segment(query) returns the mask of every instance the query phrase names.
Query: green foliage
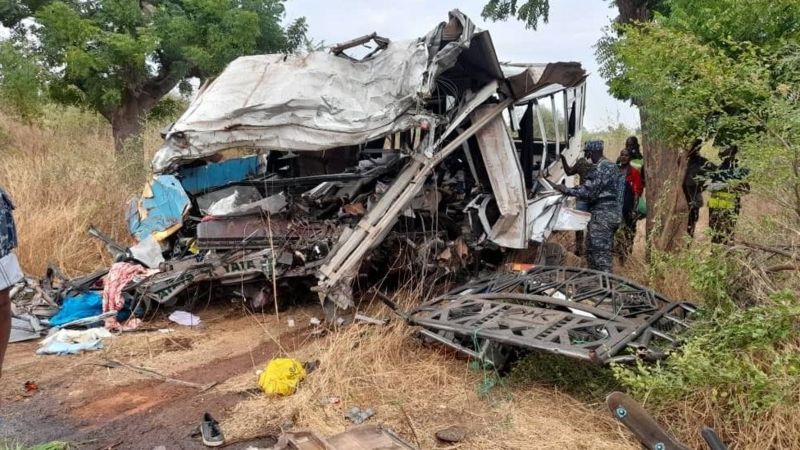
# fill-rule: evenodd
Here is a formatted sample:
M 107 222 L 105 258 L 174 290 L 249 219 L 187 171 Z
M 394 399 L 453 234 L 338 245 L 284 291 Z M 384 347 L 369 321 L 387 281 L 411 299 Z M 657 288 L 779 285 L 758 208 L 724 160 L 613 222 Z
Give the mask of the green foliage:
M 74 448 L 70 443 L 59 441 L 54 441 L 29 447 L 13 442 L 0 440 L 0 450 L 67 450 Z
M 185 111 L 188 106 L 188 102 L 183 98 L 172 96 L 165 96 L 148 112 L 146 120 L 149 122 L 171 122 L 176 120 L 183 111 Z
M 751 171 L 751 184 L 755 191 L 773 199 L 782 207 L 791 223 L 796 227 L 800 222 L 800 45 L 796 44 L 784 47 L 781 52 L 773 56 L 769 62 L 773 72 L 774 86 L 770 102 L 754 117 L 762 131 L 748 137 L 741 142 L 741 154 L 743 162 Z
M 208 78 L 218 73 L 233 59 L 242 55 L 294 51 L 304 43 L 307 26 L 303 17 L 284 28 L 281 23 L 284 17 L 284 0 L 161 0 L 143 1 L 121 0 L 98 0 L 90 2 L 71 0 L 10 0 L 12 5 L 0 9 L 0 19 L 6 26 L 14 26 L 17 38 L 21 41 L 27 40 L 28 46 L 38 52 L 45 67 L 54 76 L 48 87 L 52 98 L 62 103 L 82 106 L 97 111 L 113 123 L 123 113 L 127 114 L 125 120 L 135 122 L 167 93 L 180 83 L 184 88 L 191 77 Z M 29 26 L 20 21 L 25 18 L 33 19 L 37 25 Z
M 769 97 L 769 85 L 765 70 L 754 56 L 754 49 L 746 45 L 740 46 L 741 56 L 735 60 L 716 49 L 702 44 L 693 34 L 668 28 L 658 24 L 626 27 L 624 37 L 613 42 L 601 57 L 607 57 L 602 68 L 603 75 L 608 79 L 610 89 L 616 97 L 634 99 L 636 103 L 645 105 L 648 113 L 648 127 L 656 138 L 683 148 L 696 137 L 706 137 L 721 133 L 741 135 L 754 127 L 749 115 Z
M 779 291 L 763 298 L 754 298 L 756 292 L 743 275 L 751 270 L 735 251 L 718 245 L 694 243 L 692 247 L 677 255 L 658 252 L 652 253 L 651 276 L 659 277 L 668 272 L 686 271 L 690 287 L 696 292 L 695 300 L 700 306 L 695 322 L 683 339 L 684 343 L 679 350 L 657 365 L 614 366 L 615 377 L 636 396 L 655 405 L 667 405 L 675 401 L 685 401 L 700 397 L 707 398 L 713 403 L 713 409 L 729 419 L 750 419 L 780 405 L 791 405 L 798 400 L 797 376 L 800 372 L 800 345 L 795 332 L 800 324 L 800 303 L 793 292 Z
M 613 373 L 605 367 L 576 360 L 559 355 L 540 352 L 532 352 L 514 364 L 508 378 L 511 385 L 527 386 L 533 384 L 543 384 L 554 385 L 576 397 L 588 401 L 596 401 L 602 399 L 610 392 L 619 389 L 619 384 L 616 380 Z
M 613 160 L 617 157 L 619 153 L 624 147 L 626 139 L 631 136 L 637 136 L 641 141 L 641 132 L 635 129 L 629 128 L 622 123 L 617 122 L 616 125 L 608 125 L 605 129 L 589 131 L 584 131 L 582 136 L 584 141 L 593 140 L 600 140 L 604 141 L 605 153 L 608 158 Z
M 43 94 L 44 75 L 32 55 L 21 49 L 17 48 L 11 41 L 0 42 L 0 105 L 7 112 L 15 115 L 28 122 L 40 117 L 43 113 L 42 109 L 46 100 Z
M 513 0 L 489 0 L 482 10 L 482 18 L 493 21 L 506 20 L 510 17 L 515 17 L 519 20 L 525 23 L 526 28 L 536 29 L 540 21 L 547 23 L 549 18 L 549 0 L 527 0 L 523 1 Z
M 707 392 L 721 413 L 747 416 L 762 413 L 777 405 L 789 405 L 797 401 L 797 387 L 796 378 L 800 372 L 800 354 L 796 346 L 795 330 L 800 323 L 800 302 L 791 294 L 781 293 L 763 304 L 749 309 L 737 309 L 726 313 L 705 309 L 704 315 L 692 330 L 684 346 L 663 363 L 655 366 L 640 365 L 633 367 L 616 366 L 614 370 L 616 377 L 637 396 L 661 404 L 671 401 L 691 398 L 700 391 Z
M 662 22 L 671 27 L 691 32 L 703 42 L 712 46 L 729 50 L 731 54 L 738 54 L 737 43 L 749 42 L 757 46 L 765 46 L 768 50 L 780 45 L 786 40 L 796 39 L 800 34 L 800 2 L 793 0 L 670 0 L 671 14 L 662 18 Z
M 601 73 L 608 79 L 610 91 L 620 99 L 628 99 L 645 106 L 648 114 L 648 127 L 655 137 L 681 148 L 696 137 L 714 137 L 719 144 L 739 143 L 763 131 L 762 117 L 775 99 L 774 90 L 779 73 L 775 58 L 796 44 L 800 31 L 800 4 L 794 0 L 756 0 L 745 2 L 734 0 L 668 0 L 669 14 L 657 16 L 654 23 L 619 27 L 620 36 L 609 34 L 597 46 L 597 56 L 601 63 Z

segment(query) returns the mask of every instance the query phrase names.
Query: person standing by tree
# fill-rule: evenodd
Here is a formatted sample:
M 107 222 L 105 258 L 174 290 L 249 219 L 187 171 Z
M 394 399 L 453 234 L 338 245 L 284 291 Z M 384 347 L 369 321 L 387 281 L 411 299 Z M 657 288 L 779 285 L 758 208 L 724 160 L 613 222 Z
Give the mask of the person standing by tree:
M 572 188 L 559 184 L 554 187 L 558 192 L 589 202 L 589 211 L 592 215 L 588 226 L 586 247 L 587 251 L 586 257 L 589 268 L 610 273 L 613 272 L 613 264 L 612 251 L 615 233 L 622 219 L 622 198 L 624 187 L 624 180 L 615 164 L 603 156 L 603 141 L 589 141 L 586 147 L 592 161 L 595 165 L 582 185 Z
M 706 158 L 700 155 L 700 150 L 704 141 L 700 139 L 695 139 L 692 144 L 687 154 L 687 166 L 682 185 L 685 198 L 689 208 L 687 228 L 687 232 L 690 237 L 694 237 L 696 225 L 699 218 L 699 213 L 700 209 L 703 205 L 703 200 L 702 195 L 705 178 L 708 172 L 713 166 Z
M 11 331 L 11 317 L 10 288 L 23 278 L 16 256 L 12 251 L 17 245 L 17 239 L 15 226 L 12 213 L 14 206 L 9 197 L 1 187 L 0 190 L 0 379 L 2 375 L 2 366 Z
M 623 199 L 622 220 L 620 231 L 617 241 L 618 253 L 620 257 L 620 261 L 624 263 L 625 258 L 630 254 L 635 237 L 637 223 L 639 216 L 637 209 L 637 205 L 644 189 L 644 185 L 639 170 L 633 166 L 631 160 L 632 156 L 630 151 L 627 148 L 622 150 L 617 161 L 621 174 L 625 179 L 625 186 Z
M 644 157 L 642 153 L 638 139 L 636 136 L 629 136 L 625 142 L 625 150 L 629 153 L 630 165 L 639 172 L 643 187 L 645 182 L 644 161 Z
M 745 168 L 741 168 L 736 157 L 738 152 L 738 146 L 730 145 L 719 153 L 722 162 L 718 169 L 710 174 L 710 186 L 711 196 L 708 203 L 709 213 L 709 226 L 712 231 L 712 242 L 722 244 L 731 244 L 737 219 L 741 209 L 741 195 L 749 191 L 749 185 L 743 180 L 750 172 Z

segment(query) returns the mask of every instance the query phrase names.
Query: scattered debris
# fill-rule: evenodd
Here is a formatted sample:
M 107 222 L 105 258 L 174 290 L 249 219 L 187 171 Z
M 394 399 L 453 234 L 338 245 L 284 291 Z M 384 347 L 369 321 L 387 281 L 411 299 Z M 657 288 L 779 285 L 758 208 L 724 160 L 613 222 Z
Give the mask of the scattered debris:
M 539 266 L 527 272 L 496 274 L 461 286 L 414 309 L 407 317 L 411 323 L 423 327 L 423 335 L 477 359 L 498 366 L 503 365 L 507 347 L 549 352 L 599 363 L 630 362 L 640 358 L 647 360 L 663 359 L 679 342 L 679 335 L 689 327 L 695 308 L 691 304 L 674 302 L 651 290 L 611 274 L 578 268 Z
M 655 420 L 641 405 L 626 394 L 619 392 L 613 392 L 607 396 L 606 403 L 614 418 L 626 426 L 647 449 L 654 450 L 688 450 L 689 447 L 680 442 L 663 429 Z M 727 450 L 727 447 L 712 428 L 704 427 L 701 434 L 711 450 Z
M 336 405 L 341 403 L 341 398 L 336 396 L 328 396 L 320 399 L 320 404 L 324 406 L 327 405 Z
M 365 422 L 366 420 L 375 415 L 375 413 L 370 407 L 363 411 L 360 407 L 353 406 L 345 413 L 345 417 L 355 424 L 359 425 Z
M 387 319 L 379 319 L 371 317 L 358 313 L 354 317 L 355 320 L 375 325 L 381 325 L 381 326 L 385 325 L 390 321 Z
M 366 425 L 353 428 L 345 432 L 325 438 L 312 431 L 302 431 L 285 433 L 280 436 L 277 444 L 269 450 L 349 450 L 353 449 L 366 450 L 417 450 L 413 446 L 405 441 L 389 429 L 378 426 Z
M 467 435 L 467 429 L 463 427 L 454 425 L 438 431 L 435 434 L 436 438 L 443 442 L 450 443 L 457 443 L 461 442 L 465 440 Z
M 199 326 L 202 322 L 200 318 L 197 316 L 188 312 L 180 310 L 175 310 L 168 318 L 169 320 L 180 325 L 192 327 Z
M 36 339 L 40 338 L 42 332 L 46 329 L 40 323 L 38 318 L 29 314 L 24 314 L 17 316 L 13 316 L 11 320 L 11 332 L 9 342 L 12 343 Z
M 102 363 L 93 363 L 94 365 L 98 365 L 109 368 L 123 368 L 145 375 L 163 380 L 163 381 L 195 388 L 203 392 L 213 387 L 218 383 L 214 382 L 203 385 L 174 378 L 164 375 L 154 370 L 142 367 L 130 365 L 119 361 L 107 359 Z
M 40 348 L 35 352 L 39 355 L 61 355 L 78 354 L 84 351 L 98 350 L 103 348 L 102 340 L 113 336 L 106 328 L 98 327 L 85 330 L 71 330 L 61 329 L 47 337 L 40 343 Z
M 89 318 L 96 317 L 103 314 L 103 302 L 102 293 L 98 291 L 88 291 L 72 296 L 65 297 L 62 301 L 61 307 L 57 313 L 49 319 L 50 326 L 59 327 Z
M 210 414 L 206 412 L 203 417 L 200 428 L 203 444 L 209 447 L 217 447 L 223 445 L 225 442 L 224 436 L 219 424 Z
M 259 377 L 258 384 L 264 392 L 269 395 L 279 395 L 284 396 L 294 394 L 298 385 L 306 376 L 306 371 L 303 365 L 299 361 L 289 358 L 276 358 L 269 362 Z
M 31 393 L 37 391 L 38 391 L 39 388 L 36 382 L 32 381 L 26 381 L 24 384 L 24 389 L 26 393 Z
M 307 361 L 303 363 L 303 367 L 307 375 L 318 369 L 320 365 L 320 361 L 318 360 L 310 360 L 312 361 Z

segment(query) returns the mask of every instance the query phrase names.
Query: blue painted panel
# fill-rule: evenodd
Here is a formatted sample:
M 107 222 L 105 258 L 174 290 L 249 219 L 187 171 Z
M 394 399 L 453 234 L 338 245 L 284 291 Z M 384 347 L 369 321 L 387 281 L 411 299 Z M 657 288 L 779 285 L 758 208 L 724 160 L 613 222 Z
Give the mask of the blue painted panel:
M 190 206 L 190 200 L 177 178 L 172 175 L 159 175 L 149 182 L 152 196 L 140 198 L 130 203 L 126 216 L 129 230 L 135 237 L 140 242 L 152 234 L 158 239 L 162 239 L 167 236 L 160 233 L 177 224 L 182 224 L 184 214 Z M 140 217 L 139 209 L 146 211 L 145 217 Z
M 191 194 L 203 193 L 216 188 L 224 186 L 230 183 L 242 181 L 256 174 L 258 170 L 258 159 L 256 155 L 247 157 L 231 159 L 217 163 L 212 163 L 202 166 L 181 169 L 178 174 L 184 189 Z

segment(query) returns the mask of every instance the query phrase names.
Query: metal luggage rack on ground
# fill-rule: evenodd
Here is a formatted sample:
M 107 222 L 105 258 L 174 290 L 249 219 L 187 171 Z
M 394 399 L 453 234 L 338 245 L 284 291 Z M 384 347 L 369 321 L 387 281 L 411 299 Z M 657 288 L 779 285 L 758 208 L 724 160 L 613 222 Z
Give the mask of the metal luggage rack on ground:
M 496 366 L 501 366 L 509 348 L 544 351 L 602 364 L 633 361 L 638 358 L 649 360 L 661 359 L 679 343 L 679 335 L 689 327 L 695 307 L 688 303 L 671 301 L 662 295 L 626 279 L 609 274 L 581 268 L 541 266 L 522 273 L 508 273 L 493 275 L 459 287 L 416 308 L 407 317 L 410 322 L 423 328 L 422 334 L 470 356 Z

